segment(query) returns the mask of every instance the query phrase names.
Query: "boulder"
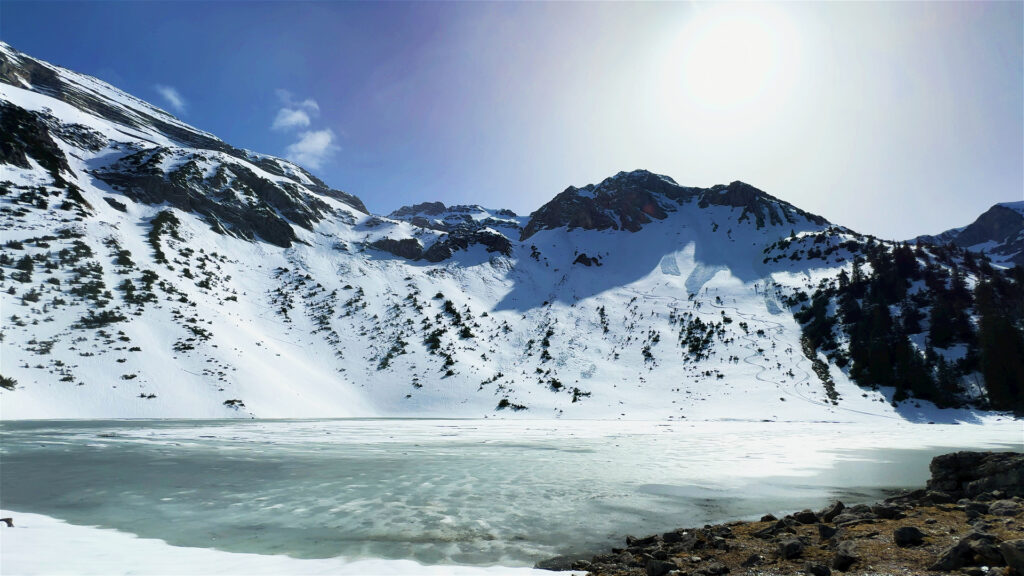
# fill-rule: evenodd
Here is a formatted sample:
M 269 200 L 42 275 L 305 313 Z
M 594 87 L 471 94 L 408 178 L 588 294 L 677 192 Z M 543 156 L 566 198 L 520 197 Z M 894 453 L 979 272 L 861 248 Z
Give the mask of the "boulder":
M 662 539 L 664 543 L 669 544 L 675 543 L 682 542 L 684 533 L 676 531 L 667 532 L 662 535 Z
M 988 513 L 995 516 L 1015 516 L 1021 513 L 1022 509 L 1021 504 L 1012 500 L 996 500 L 989 505 Z
M 665 576 L 678 567 L 673 563 L 668 561 L 651 558 L 646 561 L 645 570 L 647 576 Z
M 836 546 L 835 553 L 832 562 L 832 567 L 840 571 L 846 571 L 855 563 L 860 559 L 856 552 L 856 542 L 847 540 L 840 543 Z
M 990 505 L 983 502 L 969 502 L 965 505 L 964 509 L 967 516 L 968 520 L 972 520 L 989 513 Z
M 831 522 L 845 509 L 845 505 L 841 501 L 837 501 L 831 506 L 821 511 L 819 514 L 823 522 Z
M 903 526 L 895 530 L 893 534 L 893 540 L 896 545 L 900 547 L 906 547 L 917 546 L 923 543 L 925 535 L 921 530 L 913 526 Z
M 1007 566 L 1015 570 L 1020 574 L 1024 574 L 1024 539 L 1018 539 L 1004 542 L 999 545 L 999 550 Z
M 899 519 L 905 517 L 901 507 L 887 504 L 878 504 L 871 507 L 871 513 L 878 518 L 885 519 Z
M 803 554 L 805 547 L 803 543 L 797 537 L 788 537 L 777 542 L 776 547 L 778 556 L 783 559 L 792 559 L 799 558 Z
M 665 537 L 664 542 L 667 544 L 670 551 L 675 554 L 689 552 L 698 546 L 698 539 L 694 534 L 687 532 L 680 533 L 671 533 L 677 536 L 672 536 L 671 544 L 669 538 Z
M 823 541 L 827 540 L 831 538 L 838 532 L 837 528 L 830 526 L 826 524 L 818 524 L 817 527 L 819 535 L 820 540 Z
M 818 522 L 818 516 L 812 510 L 806 509 L 801 511 L 794 514 L 793 517 L 795 520 L 801 524 L 814 524 Z
M 967 566 L 976 566 L 980 565 L 995 566 L 1002 565 L 1004 561 L 997 544 L 998 540 L 994 535 L 980 532 L 973 532 L 964 536 L 959 542 L 942 553 L 939 558 L 929 569 L 935 571 L 950 571 Z

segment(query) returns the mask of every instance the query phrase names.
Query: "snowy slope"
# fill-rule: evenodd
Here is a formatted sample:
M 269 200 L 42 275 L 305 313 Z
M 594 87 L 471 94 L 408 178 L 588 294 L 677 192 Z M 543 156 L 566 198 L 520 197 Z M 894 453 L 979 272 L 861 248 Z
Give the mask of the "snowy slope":
M 741 182 L 706 189 L 679 187 L 672 179 L 643 171 L 623 172 L 597 185 L 568 189 L 526 219 L 503 210 L 419 205 L 382 217 L 368 214 L 359 198 L 330 188 L 289 161 L 239 150 L 93 78 L 37 61 L 0 44 L 0 118 L 6 129 L 0 176 L 2 358 L 1 418 L 415 416 L 824 420 L 960 418 L 959 412 L 936 416 L 926 403 L 891 406 L 886 391 L 864 391 L 833 365 L 834 399 L 801 350 L 801 331 L 785 300 L 850 266 L 840 249 L 824 260 L 765 257 L 770 247 L 826 231 L 837 243 L 846 231 Z

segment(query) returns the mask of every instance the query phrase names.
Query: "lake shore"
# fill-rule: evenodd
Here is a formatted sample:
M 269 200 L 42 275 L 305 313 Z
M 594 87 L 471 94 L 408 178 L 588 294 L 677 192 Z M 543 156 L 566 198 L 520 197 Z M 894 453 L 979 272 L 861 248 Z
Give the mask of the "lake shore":
M 959 574 L 985 576 L 1024 574 L 1024 454 L 960 452 L 937 457 L 931 463 L 932 476 L 927 488 L 892 496 L 877 504 L 846 507 L 839 501 L 820 511 L 804 510 L 778 518 L 769 514 L 754 522 L 737 521 L 626 539 L 625 546 L 588 559 L 556 558 L 537 564 L 542 568 L 585 570 L 593 576 L 715 576 L 723 574 L 775 575 L 808 574 L 815 576 L 843 573 L 852 575 Z

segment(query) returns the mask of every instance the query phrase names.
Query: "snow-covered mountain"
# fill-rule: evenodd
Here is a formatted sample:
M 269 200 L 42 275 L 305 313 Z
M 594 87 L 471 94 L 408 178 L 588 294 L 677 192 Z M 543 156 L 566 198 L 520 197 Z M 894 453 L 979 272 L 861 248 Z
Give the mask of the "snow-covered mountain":
M 933 244 L 953 244 L 973 251 L 987 254 L 994 262 L 1010 266 L 1017 265 L 1024 266 L 1024 201 L 996 204 L 982 214 L 972 223 L 966 226 L 949 230 L 934 236 L 919 236 L 914 241 Z
M 741 182 L 707 188 L 682 187 L 670 178 L 641 170 L 620 173 L 597 184 L 565 190 L 525 219 L 505 210 L 426 203 L 402 208 L 385 217 L 371 214 L 357 197 L 331 188 L 290 161 L 238 149 L 94 78 L 44 63 L 0 43 L 0 304 L 2 311 L 1 417 L 479 416 L 798 420 L 936 417 L 926 402 L 891 403 L 894 389 L 860 388 L 826 341 L 805 339 L 809 293 L 835 282 L 874 242 Z M 951 392 L 954 398 L 984 401 L 986 392 L 962 379 Z M 895 245 L 883 244 L 871 254 L 895 254 Z

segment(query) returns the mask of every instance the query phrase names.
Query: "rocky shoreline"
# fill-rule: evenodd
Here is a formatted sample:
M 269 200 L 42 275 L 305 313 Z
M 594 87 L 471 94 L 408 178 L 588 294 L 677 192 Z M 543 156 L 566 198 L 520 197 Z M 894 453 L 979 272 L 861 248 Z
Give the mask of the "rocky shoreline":
M 737 521 L 640 537 L 627 536 L 625 546 L 587 559 L 560 557 L 537 563 L 537 569 L 585 571 L 592 576 L 716 576 L 724 574 L 772 575 L 913 575 L 1024 576 L 1024 453 L 958 452 L 935 457 L 930 465 L 931 477 L 926 488 L 894 496 L 873 505 L 846 506 L 839 501 L 820 511 L 804 510 L 778 518 L 770 514 L 752 522 Z

